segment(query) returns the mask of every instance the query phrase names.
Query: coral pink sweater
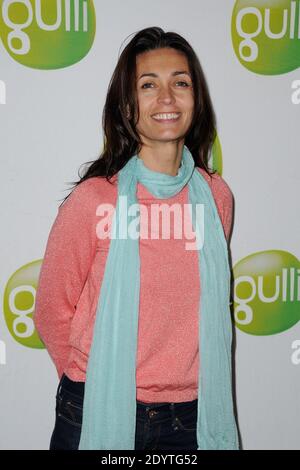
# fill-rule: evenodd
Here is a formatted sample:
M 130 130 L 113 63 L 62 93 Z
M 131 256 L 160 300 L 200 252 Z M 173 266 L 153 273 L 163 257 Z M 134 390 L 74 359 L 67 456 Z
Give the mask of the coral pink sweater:
M 117 192 L 117 174 L 113 185 L 107 182 L 105 178 L 93 177 L 78 185 L 59 209 L 49 235 L 39 280 L 35 306 L 34 320 L 36 328 L 56 367 L 59 378 L 64 372 L 73 381 L 85 381 L 87 364 L 100 291 L 110 239 L 98 239 L 95 226 L 100 222 L 95 210 L 100 203 L 116 204 Z M 185 243 L 192 240 L 184 238 L 176 238 L 171 224 L 171 239 L 140 239 L 141 280 L 136 371 L 137 399 L 144 402 L 181 402 L 194 400 L 198 394 L 198 374 L 199 360 L 198 335 L 200 280 L 196 250 L 186 250 Z M 210 178 L 204 170 L 197 168 L 208 181 L 214 197 L 227 239 L 231 232 L 233 198 L 227 183 L 217 174 Z M 150 209 L 151 203 L 188 204 L 188 185 L 170 199 L 157 199 L 139 182 L 137 188 L 137 201 Z M 141 215 L 141 230 L 144 223 Z

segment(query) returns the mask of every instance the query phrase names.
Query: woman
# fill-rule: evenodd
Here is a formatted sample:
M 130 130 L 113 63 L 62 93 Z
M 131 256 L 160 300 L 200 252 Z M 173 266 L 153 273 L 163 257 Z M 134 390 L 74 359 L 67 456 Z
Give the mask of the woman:
M 214 114 L 205 78 L 196 54 L 186 40 L 177 34 L 154 27 L 139 31 L 122 51 L 109 86 L 103 117 L 105 147 L 99 158 L 92 163 L 60 208 L 50 233 L 40 275 L 36 300 L 35 325 L 56 367 L 60 379 L 56 399 L 56 421 L 49 449 L 156 449 L 163 450 L 238 449 L 238 443 L 231 388 L 231 340 L 232 328 L 229 309 L 230 281 L 227 246 L 232 224 L 232 194 L 224 180 L 208 168 L 209 153 L 216 135 Z M 147 217 L 158 204 L 165 222 L 170 223 L 170 212 L 174 213 L 174 223 L 169 225 L 170 233 L 166 237 L 165 226 Z M 124 237 L 119 235 L 125 226 L 132 231 Z M 204 217 L 199 218 L 198 205 L 204 207 Z M 183 227 L 185 232 L 179 236 L 176 230 Z M 181 212 L 187 206 L 191 212 Z

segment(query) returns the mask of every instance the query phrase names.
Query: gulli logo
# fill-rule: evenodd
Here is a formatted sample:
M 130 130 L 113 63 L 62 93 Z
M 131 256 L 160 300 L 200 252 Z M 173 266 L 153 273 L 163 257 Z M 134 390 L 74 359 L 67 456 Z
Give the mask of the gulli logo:
M 211 153 L 210 159 L 210 163 L 213 170 L 216 170 L 219 175 L 222 176 L 223 166 L 222 151 L 221 144 L 217 133 L 215 139 L 216 140 L 214 140 Z
M 270 335 L 280 333 L 294 326 L 300 319 L 300 262 L 296 257 L 287 251 L 275 250 L 256 252 L 239 261 L 234 267 L 234 309 L 235 323 L 238 328 L 246 333 L 254 335 Z
M 39 276 L 42 260 L 38 260 L 27 264 L 18 269 L 9 279 L 5 288 L 4 295 L 3 311 L 7 327 L 13 338 L 19 343 L 30 348 L 43 349 L 44 345 L 40 339 L 34 325 L 33 318 L 35 303 L 35 299 Z
M 256 73 L 266 75 L 276 75 L 289 72 L 298 68 L 300 64 L 300 0 L 295 1 L 287 0 L 237 0 L 233 9 L 231 26 L 233 47 L 240 63 L 249 70 Z
M 5 48 L 12 58 L 21 64 L 36 69 L 56 69 L 69 66 L 81 60 L 89 51 L 92 46 L 95 34 L 95 12 L 92 0 L 1 0 L 0 21 L 0 37 Z

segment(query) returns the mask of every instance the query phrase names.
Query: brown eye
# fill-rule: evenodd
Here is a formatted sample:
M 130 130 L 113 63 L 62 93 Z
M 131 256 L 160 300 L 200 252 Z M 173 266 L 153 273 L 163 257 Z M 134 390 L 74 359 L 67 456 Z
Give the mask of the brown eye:
M 145 89 L 150 88 L 146 85 L 152 85 L 152 83 L 148 82 L 144 83 L 141 87 L 143 89 Z
M 185 87 L 189 87 L 190 86 L 189 83 L 188 83 L 184 81 L 181 81 L 177 82 L 177 83 L 185 85 L 183 86 Z

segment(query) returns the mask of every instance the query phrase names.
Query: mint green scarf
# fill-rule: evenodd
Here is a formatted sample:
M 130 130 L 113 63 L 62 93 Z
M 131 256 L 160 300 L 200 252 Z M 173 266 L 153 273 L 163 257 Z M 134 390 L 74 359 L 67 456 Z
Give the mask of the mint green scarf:
M 131 158 L 118 174 L 118 198 L 111 231 L 117 236 L 111 238 L 98 305 L 86 377 L 80 450 L 134 450 L 135 442 L 136 412 L 136 362 L 140 284 L 140 267 L 139 240 L 125 235 L 132 219 L 132 214 L 120 209 L 120 196 L 127 196 L 128 207 L 138 203 L 136 195 L 137 183 L 141 182 L 156 198 L 169 198 L 180 192 L 187 183 L 193 228 L 196 235 L 201 285 L 201 292 L 199 304 L 199 364 L 197 438 L 198 449 L 238 449 L 237 429 L 233 409 L 231 374 L 231 356 L 232 326 L 229 306 L 230 296 L 230 273 L 226 240 L 211 190 L 205 179 L 195 167 L 194 160 L 188 148 L 184 145 L 181 163 L 177 176 L 172 176 L 148 169 L 136 155 Z M 204 244 L 202 237 L 202 230 L 196 215 L 196 204 L 204 204 Z

